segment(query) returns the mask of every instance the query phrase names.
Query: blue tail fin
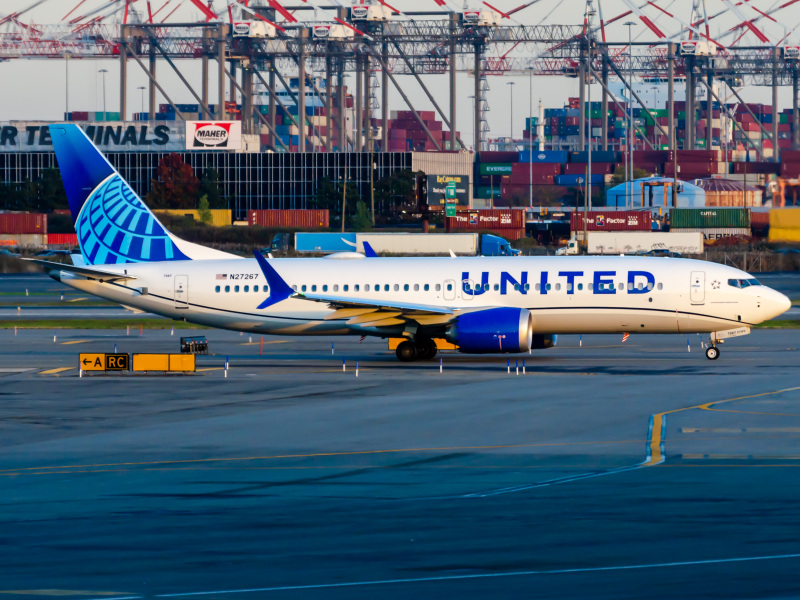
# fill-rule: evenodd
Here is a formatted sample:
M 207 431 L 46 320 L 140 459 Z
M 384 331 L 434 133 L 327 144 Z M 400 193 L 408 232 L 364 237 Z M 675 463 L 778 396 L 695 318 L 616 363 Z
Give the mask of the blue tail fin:
M 49 126 L 57 160 L 66 192 L 82 255 L 87 265 L 180 260 L 190 259 L 178 246 L 194 246 L 170 235 L 154 215 L 77 125 L 65 124 Z

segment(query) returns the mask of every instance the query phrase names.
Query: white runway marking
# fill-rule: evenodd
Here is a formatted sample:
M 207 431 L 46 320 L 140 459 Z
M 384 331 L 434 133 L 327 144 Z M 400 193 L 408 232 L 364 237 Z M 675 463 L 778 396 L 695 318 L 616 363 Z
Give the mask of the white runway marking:
M 784 554 L 780 555 L 729 558 L 646 564 L 549 570 L 531 571 L 519 571 L 503 573 L 470 574 L 446 576 L 380 580 L 340 583 L 302 585 L 241 589 L 233 589 L 213 591 L 160 594 L 155 595 L 156 598 L 172 598 L 202 596 L 226 594 L 235 594 L 340 588 L 426 582 L 470 580 L 475 579 L 582 573 L 602 572 L 709 565 L 773 560 L 796 559 L 800 558 L 800 554 Z

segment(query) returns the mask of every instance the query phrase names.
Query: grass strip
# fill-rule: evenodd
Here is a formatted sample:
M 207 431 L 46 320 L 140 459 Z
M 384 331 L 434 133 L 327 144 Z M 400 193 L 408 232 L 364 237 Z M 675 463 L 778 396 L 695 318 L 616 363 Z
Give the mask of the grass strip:
M 161 318 L 148 318 L 139 320 L 131 319 L 12 319 L 0 320 L 0 329 L 13 329 L 16 325 L 17 329 L 90 329 L 105 330 L 118 329 L 125 330 L 128 326 L 133 331 L 138 331 L 141 324 L 147 330 L 184 329 L 207 329 L 207 327 L 190 323 Z
M 755 326 L 755 328 L 764 329 L 800 329 L 800 320 L 769 320 Z

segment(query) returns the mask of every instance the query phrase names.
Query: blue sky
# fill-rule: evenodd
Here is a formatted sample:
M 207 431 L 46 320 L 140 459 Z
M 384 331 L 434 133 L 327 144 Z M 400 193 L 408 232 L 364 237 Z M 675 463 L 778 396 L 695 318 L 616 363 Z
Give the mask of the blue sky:
M 13 60 L 0 63 L 0 76 L 5 84 L 0 87 L 0 121 L 17 120 L 56 120 L 62 118 L 65 107 L 65 60 Z M 545 106 L 562 106 L 568 97 L 578 94 L 577 80 L 560 77 L 534 77 L 532 97 L 527 76 L 490 77 L 488 94 L 490 137 L 508 136 L 511 123 L 510 112 L 512 87 L 514 108 L 514 130 L 518 136 L 531 99 L 535 105 L 541 99 Z M 71 110 L 103 110 L 103 76 L 98 72 L 106 68 L 106 104 L 109 110 L 119 110 L 118 65 L 117 61 L 71 60 L 69 67 L 69 104 Z M 513 16 L 521 24 L 582 24 L 585 2 L 581 0 L 541 0 Z M 800 4 L 775 13 L 775 22 L 763 17 L 755 24 L 773 44 L 787 36 L 791 43 L 800 43 Z M 691 0 L 658 0 L 657 6 L 674 15 L 674 19 L 651 6 L 641 10 L 666 35 L 675 35 L 690 18 Z M 711 35 L 729 43 L 734 37 L 724 35 L 741 17 L 755 19 L 760 16 L 754 7 L 764 12 L 783 4 L 786 0 L 751 0 L 738 9 L 740 14 L 729 13 L 711 21 Z M 25 23 L 49 24 L 60 22 L 79 0 L 47 0 L 20 18 Z M 464 74 L 458 74 L 458 128 L 466 139 L 472 139 L 471 100 L 473 81 Z M 637 17 L 631 16 L 609 25 L 605 33 L 609 40 L 625 40 L 628 32 L 623 23 L 630 19 L 636 22 L 633 35 L 641 41 L 653 41 L 657 38 Z M 137 88 L 148 82 L 135 62 L 128 65 L 128 107 L 131 112 L 141 110 L 141 93 Z M 175 101 L 181 103 L 194 102 L 165 64 L 159 67 L 163 84 Z M 200 12 L 187 0 L 171 0 L 162 15 L 181 2 L 181 6 L 169 21 L 191 21 L 199 18 Z M 430 110 L 430 105 L 411 77 L 404 77 L 399 79 L 418 110 Z M 441 10 L 434 0 L 395 0 L 393 5 L 402 10 Z M 609 20 L 627 9 L 626 0 L 604 0 L 599 4 L 605 19 Z M 181 61 L 181 69 L 193 85 L 199 84 L 200 70 L 199 61 Z M 4 0 L 0 5 L 0 15 L 21 10 L 38 0 Z M 769 91 L 763 88 L 746 88 L 742 93 L 748 101 L 769 102 Z M 86 0 L 71 17 L 107 5 L 109 0 Z M 496 0 L 490 3 L 503 11 L 522 4 L 523 0 Z M 726 0 L 706 0 L 710 15 L 733 3 Z M 443 76 L 426 76 L 424 81 L 435 91 L 446 85 Z M 405 109 L 401 97 L 394 89 L 390 89 L 390 109 Z M 538 49 L 518 47 L 511 55 L 530 56 Z M 791 92 L 782 89 L 779 98 L 782 106 L 788 106 Z M 751 45 L 760 44 L 753 33 L 748 33 L 743 42 Z M 145 13 L 147 0 L 137 0 L 133 6 Z M 150 0 L 153 10 L 160 8 L 166 0 Z M 214 0 L 214 9 L 221 10 L 227 5 L 223 0 Z M 489 49 L 489 55 L 504 53 L 509 47 Z M 463 2 L 450 0 L 449 5 L 456 10 L 464 6 Z M 328 0 L 315 0 L 320 7 L 336 4 Z M 0 37 L 12 29 L 6 24 L 0 26 Z M 313 19 L 313 11 L 302 13 L 302 19 Z M 601 94 L 598 86 L 591 91 L 595 99 Z M 286 5 L 299 5 L 301 0 L 287 0 Z M 644 0 L 631 0 L 628 4 L 643 5 Z M 480 2 L 469 2 L 470 8 L 480 7 Z M 317 14 L 321 20 L 326 11 L 321 10 Z M 440 104 L 446 104 L 446 96 L 442 96 Z

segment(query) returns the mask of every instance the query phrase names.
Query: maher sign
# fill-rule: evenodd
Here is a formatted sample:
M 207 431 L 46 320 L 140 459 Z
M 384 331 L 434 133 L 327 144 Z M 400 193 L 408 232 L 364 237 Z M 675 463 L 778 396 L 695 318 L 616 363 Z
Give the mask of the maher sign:
M 202 121 L 186 121 L 186 150 L 241 150 L 241 122 L 235 121 L 222 121 L 218 122 Z
M 184 151 L 184 128 L 182 124 L 176 123 L 163 124 L 145 123 L 106 122 L 94 124 L 79 124 L 87 135 L 103 152 L 168 151 Z M 48 124 L 44 122 L 0 122 L 0 152 L 53 152 Z

